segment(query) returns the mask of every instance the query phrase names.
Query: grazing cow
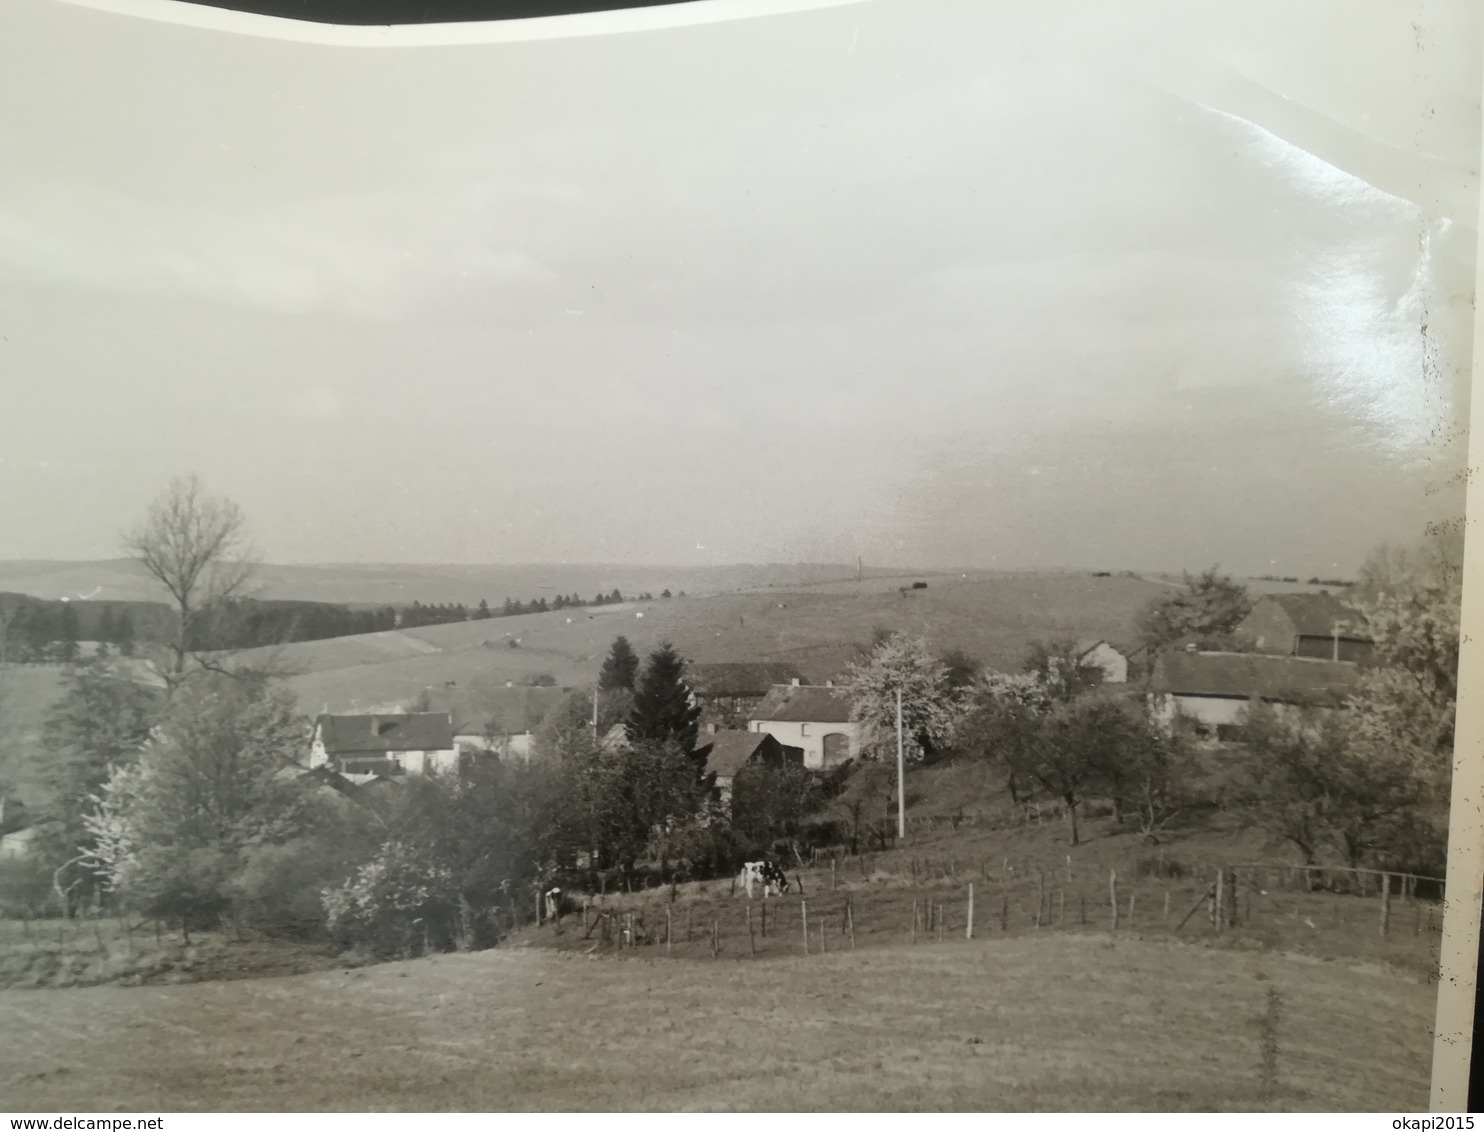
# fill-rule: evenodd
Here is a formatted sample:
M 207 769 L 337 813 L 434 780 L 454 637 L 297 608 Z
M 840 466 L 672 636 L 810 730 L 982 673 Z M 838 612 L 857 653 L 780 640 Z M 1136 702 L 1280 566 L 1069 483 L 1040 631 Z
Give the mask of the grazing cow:
M 761 884 L 765 896 L 772 892 L 782 896 L 788 889 L 789 883 L 782 869 L 771 861 L 764 860 L 745 863 L 742 868 L 741 879 L 747 893 L 748 899 L 752 899 L 754 883 Z

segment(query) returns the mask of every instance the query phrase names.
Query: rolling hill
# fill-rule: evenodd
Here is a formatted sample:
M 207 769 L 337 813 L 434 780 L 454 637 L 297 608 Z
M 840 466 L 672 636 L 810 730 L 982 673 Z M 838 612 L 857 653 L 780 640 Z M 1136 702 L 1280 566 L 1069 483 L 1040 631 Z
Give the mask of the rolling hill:
M 473 681 L 519 681 L 543 673 L 566 685 L 592 681 L 615 635 L 625 634 L 641 654 L 667 639 L 694 662 L 776 660 L 792 662 L 814 682 L 840 675 L 877 627 L 921 634 L 938 650 L 961 649 L 997 668 L 1016 668 L 1029 640 L 1061 636 L 1129 639 L 1138 608 L 1168 587 L 1135 578 L 1047 574 L 935 577 L 927 589 L 901 593 L 897 579 L 793 587 L 544 613 L 289 645 L 241 655 L 273 663 L 286 673 L 306 710 L 345 710 L 410 698 L 425 689 Z

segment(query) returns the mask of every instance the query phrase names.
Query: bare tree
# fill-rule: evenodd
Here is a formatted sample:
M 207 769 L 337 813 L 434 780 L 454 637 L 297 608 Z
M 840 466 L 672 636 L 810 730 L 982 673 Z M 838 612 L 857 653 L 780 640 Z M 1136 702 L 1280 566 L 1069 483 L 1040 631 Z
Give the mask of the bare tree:
M 208 494 L 195 476 L 177 478 L 151 506 L 145 522 L 124 539 L 128 551 L 167 590 L 175 606 L 177 621 L 168 680 L 173 684 L 183 676 L 195 643 L 195 630 L 213 610 L 243 591 L 255 565 L 246 540 L 243 513 L 233 501 Z

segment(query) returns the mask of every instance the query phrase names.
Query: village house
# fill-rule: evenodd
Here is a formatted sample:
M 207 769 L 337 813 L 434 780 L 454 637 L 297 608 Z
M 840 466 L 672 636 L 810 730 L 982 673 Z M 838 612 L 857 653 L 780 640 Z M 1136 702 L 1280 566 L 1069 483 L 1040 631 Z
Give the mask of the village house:
M 701 735 L 699 750 L 706 753 L 706 772 L 715 776 L 713 784 L 713 797 L 729 806 L 735 775 L 750 762 L 773 766 L 804 765 L 804 752 L 801 748 L 782 745 L 773 735 L 763 732 L 718 729 Z
M 775 685 L 789 684 L 795 681 L 804 682 L 803 674 L 791 664 L 780 662 L 743 662 L 735 663 L 693 664 L 687 669 L 686 680 L 702 713 L 702 724 L 716 723 L 720 728 L 733 728 L 743 725 L 752 711 L 759 705 Z
M 789 684 L 774 686 L 750 715 L 748 725 L 750 731 L 771 734 L 784 745 L 802 748 L 803 765 L 810 770 L 830 769 L 859 756 L 861 741 L 861 723 L 851 719 L 851 701 L 843 690 L 830 686 L 806 685 L 794 680 Z
M 1156 719 L 1168 727 L 1179 716 L 1190 720 L 1200 738 L 1218 742 L 1240 742 L 1248 706 L 1259 701 L 1273 706 L 1280 712 L 1302 707 L 1333 708 L 1357 687 L 1360 670 L 1352 664 L 1307 657 L 1249 653 L 1214 652 L 1189 649 L 1166 652 L 1156 660 L 1151 680 L 1150 705 Z
M 1102 684 L 1122 684 L 1128 681 L 1129 658 L 1106 640 L 1089 638 L 1078 641 L 1074 647 L 1079 668 L 1098 671 Z
M 1268 594 L 1256 601 L 1252 609 L 1234 631 L 1234 636 L 1245 646 L 1263 653 L 1320 658 L 1329 660 L 1364 663 L 1371 660 L 1374 646 L 1367 632 L 1364 614 L 1325 591 L 1317 593 Z
M 404 712 L 351 715 L 321 714 L 316 720 L 308 763 L 310 770 L 326 764 L 350 781 L 361 784 L 377 777 L 456 771 L 459 760 L 450 715 L 440 712 Z
M 508 683 L 503 686 L 471 685 L 430 689 L 423 695 L 428 708 L 449 712 L 453 722 L 454 744 L 458 750 L 477 755 L 492 755 L 503 760 L 529 761 L 533 752 L 534 736 L 551 711 L 565 700 L 572 689 L 548 685 L 519 685 Z

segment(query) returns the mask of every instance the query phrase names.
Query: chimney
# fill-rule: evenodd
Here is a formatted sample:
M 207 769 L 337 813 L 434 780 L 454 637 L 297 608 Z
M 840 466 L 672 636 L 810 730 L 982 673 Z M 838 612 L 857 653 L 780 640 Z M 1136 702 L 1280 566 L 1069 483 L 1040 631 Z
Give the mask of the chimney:
M 713 722 L 708 724 L 708 733 L 713 735 L 717 733 L 718 729 L 717 723 Z
M 796 687 L 800 686 L 800 680 L 797 676 L 791 679 L 791 686 Z

